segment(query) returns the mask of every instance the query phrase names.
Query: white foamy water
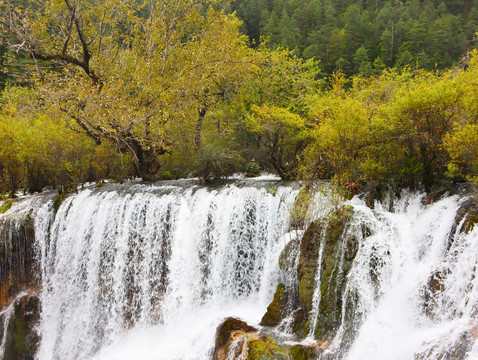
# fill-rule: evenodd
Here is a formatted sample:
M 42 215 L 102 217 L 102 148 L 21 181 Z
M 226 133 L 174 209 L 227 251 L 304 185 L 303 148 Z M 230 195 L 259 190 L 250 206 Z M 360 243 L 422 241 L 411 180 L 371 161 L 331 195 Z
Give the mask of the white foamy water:
M 278 270 L 278 258 L 285 245 L 303 234 L 291 228 L 290 212 L 298 191 L 291 186 L 272 181 L 239 180 L 219 187 L 196 186 L 192 181 L 165 183 L 160 186 L 132 185 L 107 185 L 99 189 L 85 190 L 66 199 L 55 215 L 51 197 L 34 196 L 15 205 L 1 217 L 16 225 L 15 214 L 33 217 L 35 228 L 35 246 L 41 274 L 42 292 L 42 313 L 39 328 L 41 343 L 36 359 L 120 360 L 124 359 L 167 360 L 211 360 L 216 326 L 227 316 L 237 316 L 254 326 L 258 324 L 280 280 L 291 287 L 297 286 L 293 268 L 286 275 Z M 342 323 L 328 351 L 320 355 L 321 359 L 367 360 L 478 359 L 478 279 L 478 228 L 465 235 L 461 230 L 463 223 L 455 224 L 457 211 L 465 200 L 456 196 L 448 197 L 429 205 L 424 205 L 424 194 L 405 193 L 391 208 L 377 203 L 373 211 L 356 197 L 350 202 L 355 214 L 344 230 L 333 271 L 340 276 L 348 239 L 357 239 L 358 250 L 347 277 L 343 296 Z M 311 217 L 323 217 L 330 209 L 326 193 L 320 191 L 313 200 L 318 205 L 310 209 Z M 310 315 L 314 325 L 320 320 L 320 269 Z M 2 322 L 9 323 L 11 309 L 4 309 Z M 5 346 L 5 334 L 1 334 L 0 359 Z M 319 264 L 326 255 L 320 242 Z M 299 258 L 297 244 L 290 256 Z M 313 344 L 312 331 L 305 342 Z
M 272 297 L 279 279 L 278 256 L 288 240 L 284 235 L 289 231 L 289 213 L 297 192 L 290 187 L 272 184 L 259 187 L 250 186 L 245 182 L 243 186 L 227 185 L 216 189 L 196 186 L 179 186 L 155 187 L 136 185 L 133 190 L 86 190 L 69 198 L 61 205 L 51 227 L 45 225 L 49 221 L 36 221 L 43 278 L 41 334 L 42 338 L 38 355 L 39 360 L 54 359 L 210 359 L 216 327 L 225 316 L 238 316 L 253 324 L 258 323 Z
M 430 205 L 423 205 L 424 194 L 406 194 L 389 212 L 379 204 L 374 211 L 370 209 L 360 200 L 354 199 L 351 203 L 355 211 L 355 221 L 366 225 L 372 233 L 363 240 L 349 274 L 343 302 L 354 315 L 346 317 L 347 310 L 345 306 L 342 313 L 343 322 L 330 351 L 324 354 L 324 358 L 359 360 L 364 359 L 398 360 L 407 359 L 477 359 L 470 351 L 476 337 L 470 334 L 477 325 L 478 293 L 476 275 L 478 260 L 478 228 L 466 235 L 453 227 L 455 216 L 461 200 L 457 197 L 448 197 Z M 453 353 L 455 357 L 446 357 Z

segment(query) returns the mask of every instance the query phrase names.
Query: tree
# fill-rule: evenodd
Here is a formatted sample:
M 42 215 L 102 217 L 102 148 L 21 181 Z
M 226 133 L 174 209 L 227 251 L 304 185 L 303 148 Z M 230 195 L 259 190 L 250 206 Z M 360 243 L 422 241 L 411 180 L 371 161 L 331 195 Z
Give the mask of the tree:
M 249 131 L 257 136 L 258 140 L 265 148 L 271 164 L 277 173 L 282 179 L 287 180 L 295 179 L 297 170 L 298 156 L 308 143 L 310 136 L 305 125 L 305 120 L 298 115 L 291 113 L 288 109 L 271 106 L 265 104 L 259 107 L 254 105 L 252 111 L 247 118 L 246 125 Z
M 89 137 L 73 131 L 65 126 L 63 122 L 45 111 L 42 100 L 38 96 L 34 89 L 23 87 L 10 87 L 1 93 L 0 102 L 0 167 L 2 171 L 0 177 L 2 184 L 0 191 L 10 191 L 13 195 L 18 188 L 23 187 L 31 192 L 40 191 L 46 186 L 64 187 L 73 190 L 79 183 L 83 182 L 128 175 L 130 163 L 126 157 L 121 158 L 107 142 L 97 147 Z
M 239 83 L 241 74 L 247 71 L 249 50 L 243 37 L 238 32 L 239 22 L 235 17 L 213 8 L 213 2 L 198 2 L 191 0 L 172 2 L 149 1 L 141 2 L 54 0 L 30 3 L 26 7 L 15 6 L 15 2 L 2 0 L 0 4 L 2 36 L 9 39 L 8 48 L 18 51 L 26 51 L 33 59 L 55 64 L 55 70 L 39 72 L 37 80 L 44 99 L 67 118 L 70 128 L 85 134 L 99 144 L 105 140 L 113 144 L 119 152 L 131 154 L 136 174 L 145 180 L 152 180 L 162 163 L 160 157 L 171 153 L 180 138 L 196 138 L 196 144 L 200 143 L 202 121 L 214 98 L 223 96 L 230 82 Z

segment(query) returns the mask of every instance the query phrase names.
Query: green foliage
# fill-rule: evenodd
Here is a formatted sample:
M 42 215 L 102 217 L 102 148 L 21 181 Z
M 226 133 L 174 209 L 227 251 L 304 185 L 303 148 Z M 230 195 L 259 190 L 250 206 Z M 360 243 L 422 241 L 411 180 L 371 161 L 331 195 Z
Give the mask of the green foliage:
M 48 185 L 75 189 L 77 184 L 106 178 L 119 179 L 135 175 L 147 180 L 176 178 L 194 173 L 206 180 L 225 177 L 246 167 L 247 176 L 257 175 L 260 169 L 273 170 L 284 179 L 336 178 L 336 187 L 348 195 L 356 193 L 363 179 L 409 186 L 422 182 L 429 188 L 433 182 L 452 179 L 478 181 L 478 137 L 477 52 L 473 52 L 465 59 L 466 69 L 456 68 L 447 72 L 421 71 L 416 68 L 440 69 L 452 66 L 465 50 L 477 43 L 473 38 L 478 22 L 477 2 L 464 6 L 454 1 L 432 1 L 378 2 L 286 0 L 260 3 L 255 0 L 239 0 L 230 5 L 246 21 L 242 24 L 234 15 L 226 13 L 217 1 L 198 2 L 187 0 L 172 7 L 167 3 L 153 1 L 153 7 L 141 2 L 93 2 L 23 1 L 0 1 L 0 59 L 5 69 L 23 68 L 17 80 L 31 85 L 27 88 L 7 86 L 0 98 L 0 191 L 14 193 L 23 186 L 33 193 Z M 250 48 L 238 28 L 245 30 L 255 49 Z M 338 70 L 327 83 L 319 78 Z M 13 82 L 10 73 L 0 81 Z
M 261 168 L 259 164 L 256 162 L 252 161 L 247 163 L 245 169 L 246 173 L 246 177 L 255 177 L 259 175 L 261 170 Z
M 170 180 L 174 179 L 174 176 L 172 175 L 170 171 L 166 170 L 162 170 L 158 172 L 157 177 L 158 180 Z
M 403 2 L 385 1 L 366 1 L 346 0 L 342 1 L 324 0 L 320 1 L 306 0 L 262 1 L 258 0 L 237 0 L 232 3 L 232 10 L 236 10 L 238 17 L 245 22 L 241 29 L 257 45 L 262 37 L 267 38 L 272 49 L 281 46 L 295 51 L 297 55 L 307 58 L 314 57 L 319 60 L 323 74 L 331 75 L 339 69 L 348 76 L 356 74 L 366 77 L 379 72 L 385 67 L 399 67 L 412 66 L 430 70 L 447 68 L 458 62 L 461 56 L 476 45 L 475 33 L 478 20 L 478 2 L 472 1 L 458 4 L 453 0 L 439 1 L 422 1 L 408 0 Z
M 478 173 L 477 152 L 478 146 L 477 117 L 478 102 L 476 92 L 477 67 L 476 63 L 477 53 L 473 52 L 469 56 L 467 70 L 457 69 L 444 73 L 405 70 L 385 72 L 381 76 L 367 80 L 356 77 L 349 79 L 337 75 L 332 82 L 330 90 L 311 97 L 309 106 L 311 119 L 316 125 L 312 132 L 314 140 L 305 152 L 300 174 L 305 178 L 330 177 L 335 174 L 342 184 L 348 184 L 355 189 L 361 179 L 410 186 L 422 183 L 429 189 L 435 182 L 443 181 L 448 178 L 472 180 Z
M 66 198 L 67 197 L 67 193 L 63 191 L 56 196 L 56 197 L 54 201 L 54 209 L 56 213 L 60 207 L 62 203 Z
M 239 154 L 220 141 L 209 143 L 199 150 L 196 155 L 195 166 L 196 175 L 204 180 L 208 180 L 224 178 L 233 174 L 239 170 L 241 161 Z
M 251 111 L 245 121 L 245 127 L 250 134 L 256 137 L 258 143 L 260 143 L 266 150 L 271 164 L 279 176 L 285 180 L 290 180 L 295 178 L 295 170 L 297 166 L 298 155 L 305 146 L 309 138 L 304 119 L 286 109 L 264 104 L 260 107 L 253 105 Z
M 217 103 L 225 99 L 253 68 L 250 56 L 253 52 L 247 48 L 244 36 L 239 33 L 239 21 L 234 16 L 225 14 L 214 1 L 197 2 L 190 0 L 179 2 L 174 6 L 164 2 L 116 2 L 112 0 L 68 3 L 51 0 L 42 2 L 29 2 L 25 7 L 17 5 L 15 1 L 1 1 L 0 6 L 1 30 L 0 35 L 7 39 L 9 48 L 25 50 L 32 58 L 46 61 L 52 66 L 41 69 L 37 82 L 47 106 L 71 128 L 88 136 L 97 144 L 107 141 L 120 152 L 129 155 L 137 175 L 145 180 L 152 180 L 163 163 L 162 159 L 176 149 L 178 138 L 195 138 L 196 148 L 200 147 L 204 117 Z M 80 163 L 72 162 L 67 166 L 73 176 L 81 172 Z
M 5 90 L 1 95 L 0 104 L 2 111 L 0 118 L 0 167 L 3 171 L 2 176 L 3 191 L 9 190 L 13 192 L 20 187 L 24 187 L 32 192 L 39 191 L 47 185 L 58 187 L 64 186 L 74 188 L 80 183 L 110 177 L 124 177 L 129 171 L 131 162 L 117 153 L 112 147 L 105 143 L 98 146 L 89 138 L 68 128 L 65 123 L 55 118 L 55 114 L 44 108 L 34 89 L 13 87 Z
M 0 207 L 0 214 L 2 214 L 9 210 L 11 207 L 13 203 L 13 200 L 11 199 L 7 200 L 4 200 Z

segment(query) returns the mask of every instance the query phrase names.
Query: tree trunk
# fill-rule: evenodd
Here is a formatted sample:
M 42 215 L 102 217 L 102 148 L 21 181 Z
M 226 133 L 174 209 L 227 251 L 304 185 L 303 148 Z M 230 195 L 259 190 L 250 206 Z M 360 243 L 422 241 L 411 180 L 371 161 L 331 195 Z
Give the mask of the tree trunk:
M 196 125 L 196 129 L 194 143 L 195 147 L 194 149 L 196 153 L 199 149 L 201 144 L 201 138 L 202 126 L 205 115 L 207 111 L 207 108 L 204 104 L 198 111 L 198 120 Z
M 136 176 L 141 178 L 144 181 L 154 181 L 156 177 L 157 172 L 161 166 L 158 160 L 158 156 L 167 152 L 162 149 L 159 152 L 153 149 L 145 150 L 142 147 L 139 143 L 134 143 L 136 144 L 130 146 L 130 152 L 132 155 L 134 168 Z

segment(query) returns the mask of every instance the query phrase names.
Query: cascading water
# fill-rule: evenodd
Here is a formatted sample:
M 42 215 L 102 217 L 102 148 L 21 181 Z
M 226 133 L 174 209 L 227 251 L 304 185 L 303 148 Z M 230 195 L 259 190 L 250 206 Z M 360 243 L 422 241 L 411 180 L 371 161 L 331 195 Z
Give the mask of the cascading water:
M 26 238 L 33 219 L 35 234 L 35 249 L 41 290 L 40 348 L 36 356 L 38 360 L 62 359 L 111 360 L 129 359 L 211 360 L 216 327 L 224 317 L 237 316 L 254 325 L 258 324 L 279 281 L 294 293 L 287 306 L 292 313 L 297 296 L 297 278 L 303 229 L 291 231 L 291 210 L 298 195 L 296 187 L 278 182 L 241 180 L 214 187 L 199 186 L 187 181 L 152 186 L 111 184 L 98 189 L 88 189 L 70 197 L 55 212 L 52 194 L 35 196 L 18 203 L 0 218 L 3 222 L 2 244 L 8 272 L 22 262 L 29 249 L 17 253 L 10 251 L 16 240 Z M 324 331 L 322 309 L 335 309 L 326 301 L 340 299 L 338 322 L 334 337 L 318 344 L 318 359 L 357 360 L 365 359 L 418 360 L 478 359 L 478 286 L 476 276 L 478 261 L 478 228 L 464 232 L 466 197 L 450 196 L 428 205 L 424 195 L 405 192 L 393 205 L 376 203 L 373 210 L 357 197 L 346 203 L 352 210 L 339 239 L 333 240 L 325 230 L 317 244 L 318 266 L 305 344 L 312 345 L 316 327 Z M 317 192 L 308 216 L 321 218 L 333 208 L 330 194 Z M 11 306 L 1 311 L 0 358 L 5 350 L 7 329 L 14 316 Z M 229 348 L 229 360 L 247 357 L 247 341 L 238 337 Z M 290 343 L 293 318 L 291 314 L 271 334 Z M 279 256 L 288 242 L 287 252 L 280 271 L 278 267 Z M 330 295 L 321 307 L 324 291 Z
M 463 220 L 458 227 L 454 226 L 457 211 L 464 200 L 457 197 L 448 197 L 428 206 L 423 194 L 405 194 L 390 212 L 377 203 L 374 211 L 367 207 L 364 202 L 355 198 L 351 203 L 354 210 L 354 221 L 365 225 L 371 232 L 361 242 L 353 264 L 348 276 L 347 285 L 343 295 L 342 324 L 330 348 L 320 357 L 326 359 L 476 359 L 478 355 L 476 342 L 478 325 L 478 292 L 476 274 L 478 262 L 478 228 L 467 234 L 460 231 Z M 355 231 L 361 231 L 360 227 L 355 227 Z
M 43 280 L 42 302 L 41 341 L 38 356 L 39 360 L 54 359 L 210 359 L 216 327 L 222 318 L 232 315 L 242 317 L 253 323 L 258 323 L 280 277 L 277 260 L 282 249 L 289 240 L 285 236 L 290 226 L 290 209 L 298 192 L 291 187 L 268 183 L 255 187 L 246 181 L 240 186 L 232 184 L 214 189 L 196 186 L 134 186 L 127 188 L 86 190 L 65 200 L 50 227 L 48 219 L 52 204 L 47 204 L 39 211 L 44 213 L 35 223 Z

